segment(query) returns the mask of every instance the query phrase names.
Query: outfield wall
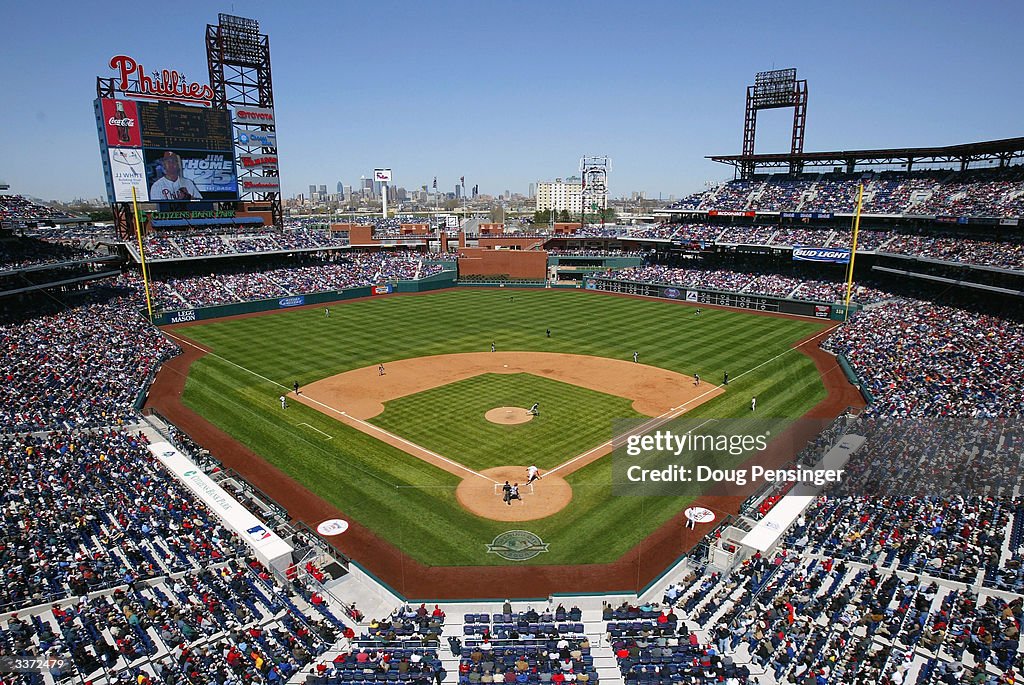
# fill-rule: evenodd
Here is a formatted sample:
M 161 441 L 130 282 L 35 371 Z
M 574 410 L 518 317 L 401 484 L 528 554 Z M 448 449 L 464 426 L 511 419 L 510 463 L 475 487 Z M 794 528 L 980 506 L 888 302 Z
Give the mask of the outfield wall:
M 587 278 L 584 286 L 588 290 L 637 295 L 740 309 L 788 314 L 821 319 L 843 320 L 845 316 L 845 308 L 840 304 L 799 300 L 752 294 L 731 292 L 662 284 L 655 284 L 605 278 Z M 861 308 L 855 304 L 850 304 L 850 314 Z
M 158 326 L 219 318 L 242 314 L 279 310 L 309 305 L 326 304 L 358 298 L 396 293 L 406 293 L 425 292 L 450 287 L 455 283 L 456 275 L 454 271 L 446 271 L 420 280 L 403 281 L 332 291 L 294 295 L 281 298 L 275 298 L 188 309 L 164 311 L 154 317 L 154 324 Z

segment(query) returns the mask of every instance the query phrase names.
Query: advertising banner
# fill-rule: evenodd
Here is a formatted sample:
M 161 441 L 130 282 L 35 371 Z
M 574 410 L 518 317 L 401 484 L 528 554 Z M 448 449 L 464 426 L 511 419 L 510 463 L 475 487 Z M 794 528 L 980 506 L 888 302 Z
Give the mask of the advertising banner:
M 246 107 L 236 106 L 234 110 L 234 120 L 237 125 L 275 125 L 275 116 L 273 108 Z
M 850 250 L 843 248 L 801 247 L 794 247 L 793 252 L 793 261 L 806 261 L 824 263 L 849 264 L 850 259 Z
M 113 193 L 112 202 L 132 202 L 132 187 L 136 192 L 136 198 L 140 203 L 149 201 L 149 185 L 146 178 L 146 166 L 142 149 L 114 147 L 108 149 Z
M 230 152 L 210 152 L 190 150 L 145 150 L 146 170 L 150 202 L 177 202 L 234 200 L 238 198 L 238 182 L 236 177 L 234 161 Z
M 373 286 L 371 291 L 373 295 L 381 295 L 388 294 L 392 292 L 392 284 L 385 284 L 383 285 L 377 285 Z
M 286 308 L 290 307 L 301 306 L 305 304 L 305 296 L 293 296 L 291 297 L 281 298 L 278 303 L 281 308 Z
M 390 183 L 392 179 L 392 170 L 390 169 L 377 168 L 374 172 L 374 180 L 378 182 L 386 183 Z
M 833 213 L 823 212 L 780 212 L 782 218 L 816 219 L 833 219 Z
M 708 210 L 708 216 L 719 216 L 742 217 L 755 217 L 756 213 L 752 211 L 724 210 Z
M 236 140 L 240 145 L 248 147 L 262 147 L 277 148 L 276 133 L 267 131 L 244 129 L 240 128 L 236 130 Z
M 131 100 L 109 99 L 101 99 L 101 106 L 102 115 L 107 145 L 111 147 L 123 147 L 138 148 L 142 146 L 137 103 Z
M 264 155 L 260 156 L 248 155 L 240 155 L 239 160 L 243 168 L 263 168 L 267 167 L 274 168 L 278 167 L 278 157 L 275 155 Z
M 253 176 L 243 177 L 239 180 L 242 193 L 259 192 L 280 192 L 280 182 L 279 177 Z

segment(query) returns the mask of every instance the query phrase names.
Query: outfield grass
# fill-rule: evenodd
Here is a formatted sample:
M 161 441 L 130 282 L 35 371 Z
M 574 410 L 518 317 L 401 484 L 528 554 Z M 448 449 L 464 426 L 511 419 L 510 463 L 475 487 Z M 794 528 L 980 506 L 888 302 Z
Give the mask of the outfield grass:
M 372 419 L 372 423 L 476 470 L 506 465 L 536 465 L 544 471 L 612 438 L 612 425 L 615 420 L 644 417 L 632 409 L 630 400 L 527 373 L 513 374 L 484 374 L 387 402 L 383 413 Z M 488 410 L 504 406 L 527 408 L 535 402 L 540 404 L 541 414 L 525 424 L 499 426 L 483 417 Z
M 281 412 L 276 398 L 295 381 L 304 384 L 356 368 L 426 355 L 489 350 L 492 340 L 498 349 L 573 353 L 629 360 L 636 349 L 642 362 L 718 382 L 726 369 L 731 377 L 727 392 L 694 409 L 688 417 L 720 418 L 746 415 L 752 394 L 757 396 L 759 415 L 798 417 L 826 395 L 811 359 L 790 349 L 794 342 L 823 328 L 823 322 L 760 316 L 740 311 L 705 309 L 699 318 L 688 305 L 583 292 L 455 289 L 426 295 L 369 299 L 333 305 L 330 319 L 318 308 L 192 326 L 180 332 L 215 351 L 192 366 L 183 402 L 354 519 L 374 529 L 419 560 L 432 565 L 511 564 L 484 552 L 487 542 L 511 526 L 470 515 L 454 501 L 457 478 L 300 404 Z M 678 511 L 687 498 L 611 496 L 611 463 L 606 458 L 568 476 L 575 498 L 561 513 L 524 525 L 550 543 L 550 551 L 522 564 L 600 563 L 614 560 Z M 445 429 L 454 433 L 466 427 L 447 422 Z

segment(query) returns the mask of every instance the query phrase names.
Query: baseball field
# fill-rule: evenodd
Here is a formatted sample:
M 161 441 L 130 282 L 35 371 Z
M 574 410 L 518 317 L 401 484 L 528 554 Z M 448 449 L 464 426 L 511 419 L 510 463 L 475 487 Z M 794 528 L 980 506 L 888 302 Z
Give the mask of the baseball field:
M 751 397 L 757 397 L 758 416 L 800 417 L 827 396 L 818 368 L 794 345 L 825 330 L 827 323 L 709 308 L 700 313 L 686 304 L 574 291 L 453 289 L 429 294 L 364 299 L 331 306 L 329 318 L 320 306 L 176 327 L 167 332 L 204 353 L 190 365 L 181 402 L 326 503 L 425 566 L 566 565 L 611 563 L 675 516 L 692 500 L 687 497 L 620 497 L 612 494 L 610 441 L 617 420 L 686 415 L 687 420 L 749 416 Z M 488 549 L 496 537 L 512 529 L 527 530 L 545 542 L 546 551 L 524 561 L 512 561 Z M 521 500 L 505 503 L 501 487 L 506 479 L 520 482 Z M 530 487 L 524 484 L 528 465 L 538 465 L 543 476 Z M 537 416 L 525 411 L 537 403 Z M 727 370 L 731 382 L 720 386 Z

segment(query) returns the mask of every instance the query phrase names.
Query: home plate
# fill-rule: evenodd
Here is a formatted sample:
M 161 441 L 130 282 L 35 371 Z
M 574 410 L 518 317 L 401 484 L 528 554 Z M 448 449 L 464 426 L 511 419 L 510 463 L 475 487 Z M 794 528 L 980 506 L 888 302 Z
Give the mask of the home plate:
M 508 368 L 508 365 L 506 364 L 505 363 L 504 368 Z

